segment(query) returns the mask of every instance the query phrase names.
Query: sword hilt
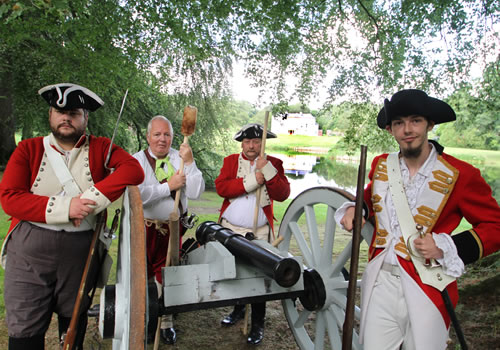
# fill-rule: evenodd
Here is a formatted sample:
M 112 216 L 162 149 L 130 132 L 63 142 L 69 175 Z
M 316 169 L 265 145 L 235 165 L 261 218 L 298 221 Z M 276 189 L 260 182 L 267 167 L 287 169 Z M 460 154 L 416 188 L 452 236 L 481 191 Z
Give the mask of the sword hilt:
M 436 259 L 425 259 L 424 266 L 429 267 L 436 267 L 441 265 L 434 260 Z M 427 234 L 423 231 L 423 227 L 421 224 L 417 224 L 416 226 L 417 232 L 418 233 L 420 238 L 424 238 L 426 235 Z

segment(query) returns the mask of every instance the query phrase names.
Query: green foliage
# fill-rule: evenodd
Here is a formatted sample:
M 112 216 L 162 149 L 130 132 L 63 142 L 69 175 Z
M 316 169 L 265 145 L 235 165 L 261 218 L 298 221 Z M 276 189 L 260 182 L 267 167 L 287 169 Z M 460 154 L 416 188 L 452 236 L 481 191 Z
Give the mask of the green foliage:
M 496 52 L 497 40 L 487 40 L 495 37 L 494 26 L 498 24 L 498 4 L 471 0 L 431 1 L 307 1 L 203 0 L 183 2 L 143 0 L 120 1 L 116 0 L 5 0 L 0 2 L 0 86 L 13 96 L 12 105 L 17 129 L 23 138 L 47 134 L 46 105 L 35 93 L 39 88 L 52 83 L 70 81 L 86 86 L 100 95 L 107 104 L 90 117 L 89 132 L 98 135 L 111 136 L 125 90 L 130 92 L 115 142 L 132 152 L 145 147 L 144 127 L 152 115 L 163 114 L 172 120 L 175 130 L 179 130 L 183 107 L 188 104 L 198 106 L 200 121 L 195 134 L 190 140 L 200 166 L 208 171 L 208 179 L 214 178 L 213 169 L 219 161 L 211 150 L 231 151 L 234 147 L 229 141 L 235 129 L 246 121 L 262 121 L 261 115 L 250 107 L 231 101 L 228 80 L 234 60 L 243 61 L 248 75 L 262 91 L 271 92 L 273 112 L 307 111 L 306 105 L 320 83 L 330 85 L 331 103 L 349 96 L 352 101 L 367 101 L 375 92 L 394 92 L 394 88 L 409 86 L 440 91 L 444 85 L 454 86 L 467 79 L 470 63 L 476 60 L 477 52 Z M 352 153 L 360 142 L 372 144 L 371 150 L 391 146 L 385 134 L 376 128 L 368 117 L 368 108 L 354 105 L 330 111 L 335 117 L 329 122 L 328 113 L 318 120 L 322 128 L 346 130 L 345 149 Z M 498 73 L 494 65 L 485 73 L 484 88 L 475 95 L 481 103 L 486 99 L 490 104 L 479 111 L 481 134 L 486 137 L 485 148 L 498 149 Z M 297 78 L 295 86 L 288 85 L 287 75 Z M 290 106 L 288 100 L 299 97 L 300 105 Z M 437 45 L 438 40 L 446 40 L 447 46 Z M 177 133 L 174 146 L 183 139 Z M 205 155 L 197 155 L 197 151 L 206 151 Z
M 485 68 L 482 80 L 475 84 L 465 84 L 451 95 L 448 101 L 455 110 L 457 115 L 457 121 L 452 124 L 440 126 L 437 133 L 441 138 L 442 142 L 450 146 L 457 147 L 480 149 L 500 150 L 500 78 L 499 69 L 500 59 Z
M 347 103 L 342 106 L 342 117 L 346 119 L 348 124 L 343 139 L 338 145 L 339 149 L 344 150 L 349 156 L 360 150 L 360 145 L 367 145 L 369 152 L 385 152 L 397 149 L 394 139 L 387 131 L 379 128 L 376 123 L 376 117 L 380 108 L 370 103 Z

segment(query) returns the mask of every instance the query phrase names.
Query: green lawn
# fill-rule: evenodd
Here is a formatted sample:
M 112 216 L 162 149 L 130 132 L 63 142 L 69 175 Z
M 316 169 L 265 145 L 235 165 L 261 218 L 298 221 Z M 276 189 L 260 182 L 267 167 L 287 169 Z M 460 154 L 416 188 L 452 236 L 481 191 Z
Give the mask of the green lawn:
M 284 151 L 289 150 L 293 150 L 294 147 L 318 147 L 330 149 L 340 140 L 340 137 L 334 136 L 323 136 L 319 137 L 315 136 L 293 135 L 283 134 L 279 134 L 278 138 L 270 139 L 266 140 L 266 150 L 274 150 L 272 151 L 280 150 Z

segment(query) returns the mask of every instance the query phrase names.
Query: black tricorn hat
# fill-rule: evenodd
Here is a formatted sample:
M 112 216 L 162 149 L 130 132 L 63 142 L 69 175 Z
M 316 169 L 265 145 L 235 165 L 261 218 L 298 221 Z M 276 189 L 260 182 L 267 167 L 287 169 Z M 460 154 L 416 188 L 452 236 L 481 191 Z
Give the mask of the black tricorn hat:
M 67 110 L 71 110 L 81 108 L 93 111 L 95 111 L 105 103 L 94 92 L 84 87 L 75 84 L 67 83 L 60 83 L 41 88 L 38 92 L 48 103 L 49 105 L 58 109 Z
M 388 124 L 389 126 L 393 118 L 414 115 L 419 115 L 427 118 L 437 124 L 456 120 L 456 115 L 453 109 L 446 102 L 429 96 L 423 91 L 416 89 L 407 89 L 396 92 L 391 98 L 391 100 L 385 99 L 383 107 L 378 114 L 377 121 L 379 128 L 384 129 Z
M 242 142 L 241 141 L 245 138 L 249 139 L 258 138 L 262 138 L 263 132 L 263 126 L 260 124 L 255 123 L 251 123 L 246 125 L 239 130 L 234 136 L 234 140 Z M 278 136 L 268 130 L 267 129 L 266 138 L 275 138 Z

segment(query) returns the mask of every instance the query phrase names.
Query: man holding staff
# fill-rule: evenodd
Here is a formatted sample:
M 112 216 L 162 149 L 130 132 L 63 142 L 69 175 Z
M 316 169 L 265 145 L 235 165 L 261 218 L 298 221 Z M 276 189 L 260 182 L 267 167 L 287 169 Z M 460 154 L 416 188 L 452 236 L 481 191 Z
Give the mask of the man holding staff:
M 8 162 L 0 187 L 0 200 L 4 210 L 13 219 L 2 249 L 2 264 L 5 268 L 5 301 L 10 350 L 44 349 L 44 338 L 54 312 L 58 314 L 59 336 L 66 332 L 69 326 L 96 224 L 96 216 L 122 195 L 127 185 L 138 185 L 145 177 L 139 163 L 124 150 L 116 145 L 112 146 L 109 162 L 105 165 L 111 140 L 86 134 L 89 111 L 94 111 L 103 105 L 103 101 L 93 92 L 86 88 L 75 84 L 63 83 L 44 87 L 38 91 L 50 106 L 48 116 L 51 134 L 45 137 L 37 137 L 21 141 Z M 82 349 L 88 316 L 83 312 L 80 316 L 75 348 Z M 87 310 L 91 300 L 85 297 L 82 301 L 83 310 Z
M 163 116 L 154 116 L 148 124 L 146 137 L 149 145 L 148 149 L 139 152 L 133 155 L 139 162 L 144 170 L 145 176 L 144 182 L 138 186 L 143 204 L 146 233 L 147 261 L 148 278 L 156 283 L 161 298 L 162 287 L 162 268 L 165 267 L 170 233 L 168 218 L 174 209 L 176 191 L 180 191 L 180 199 L 178 207 L 180 217 L 187 212 L 188 199 L 198 199 L 206 188 L 201 172 L 196 166 L 191 147 L 186 143 L 181 144 L 179 150 L 171 148 L 174 133 L 170 121 Z M 176 332 L 173 326 L 171 315 L 162 315 L 160 336 L 164 344 L 172 344 L 176 343 Z M 180 171 L 181 159 L 184 163 L 184 170 Z
M 365 350 L 396 349 L 412 350 L 429 349 L 446 349 L 451 320 L 463 347 L 464 343 L 453 309 L 459 299 L 456 280 L 464 271 L 464 266 L 500 249 L 500 208 L 492 195 L 491 189 L 476 168 L 443 152 L 443 147 L 436 142 L 428 140 L 428 133 L 435 124 L 456 120 L 455 112 L 446 102 L 430 97 L 423 91 L 411 89 L 396 92 L 390 100 L 386 99 L 377 119 L 378 126 L 392 134 L 399 145 L 399 152 L 381 155 L 374 158 L 369 176 L 370 182 L 364 192 L 364 199 L 369 209 L 369 217 L 374 217 L 376 225 L 369 249 L 369 261 L 364 272 L 361 287 L 361 323 L 360 338 Z M 337 220 L 347 231 L 353 228 L 354 208 L 352 203 L 345 203 L 335 214 Z M 473 226 L 469 230 L 451 235 L 464 217 Z
M 222 226 L 229 228 L 234 232 L 243 235 L 253 230 L 255 218 L 249 213 L 254 213 L 254 208 L 258 206 L 256 225 L 256 232 L 252 232 L 256 239 L 260 239 L 272 242 L 274 236 L 273 215 L 273 200 L 282 201 L 287 199 L 290 193 L 290 185 L 285 175 L 281 160 L 271 156 L 260 156 L 264 131 L 263 125 L 257 124 L 247 124 L 235 135 L 234 140 L 241 142 L 242 153 L 226 156 L 219 175 L 215 181 L 216 190 L 219 195 L 224 198 L 219 219 Z M 265 303 L 252 304 L 251 329 L 247 342 L 256 345 L 262 342 L 263 337 L 265 314 Z M 221 325 L 228 326 L 233 325 L 244 317 L 245 311 L 245 305 L 236 305 L 233 311 L 221 321 Z M 257 191 L 261 187 L 260 202 L 256 205 Z M 274 133 L 267 131 L 266 138 L 277 138 Z

